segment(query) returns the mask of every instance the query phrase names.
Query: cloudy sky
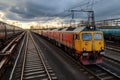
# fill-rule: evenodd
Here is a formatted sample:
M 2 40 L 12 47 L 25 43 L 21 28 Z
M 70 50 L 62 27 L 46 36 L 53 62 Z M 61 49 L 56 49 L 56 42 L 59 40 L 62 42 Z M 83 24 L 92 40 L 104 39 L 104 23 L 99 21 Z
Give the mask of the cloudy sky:
M 24 22 L 31 22 L 35 21 L 44 22 L 55 19 L 65 19 L 65 16 L 70 14 L 69 9 L 88 9 L 92 7 L 89 5 L 93 4 L 93 8 L 95 12 L 95 16 L 96 20 L 107 19 L 111 18 L 115 18 L 120 17 L 120 0 L 0 0 L 0 18 L 4 19 L 5 20 L 14 20 Z M 86 15 L 83 13 L 76 13 L 76 18 L 77 16 L 79 20 L 80 16 L 82 18 L 86 18 Z M 67 19 L 71 17 L 70 15 Z M 94 1 L 94 3 L 91 2 Z

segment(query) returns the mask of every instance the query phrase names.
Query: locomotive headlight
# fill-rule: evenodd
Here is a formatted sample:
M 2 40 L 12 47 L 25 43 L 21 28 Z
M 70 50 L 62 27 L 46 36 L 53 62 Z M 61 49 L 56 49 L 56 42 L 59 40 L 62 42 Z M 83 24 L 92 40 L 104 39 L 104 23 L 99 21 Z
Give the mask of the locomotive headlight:
M 83 48 L 83 51 L 86 51 L 86 48 Z
M 91 29 L 93 29 L 92 25 L 90 28 Z
M 83 48 L 83 52 L 82 55 L 84 56 L 88 56 L 88 53 L 86 52 L 86 48 Z
M 88 53 L 83 53 L 82 55 L 84 56 L 88 56 Z
M 101 50 L 104 50 L 103 46 L 102 48 L 101 46 Z
M 101 54 L 101 55 L 106 53 L 103 51 L 99 53 Z

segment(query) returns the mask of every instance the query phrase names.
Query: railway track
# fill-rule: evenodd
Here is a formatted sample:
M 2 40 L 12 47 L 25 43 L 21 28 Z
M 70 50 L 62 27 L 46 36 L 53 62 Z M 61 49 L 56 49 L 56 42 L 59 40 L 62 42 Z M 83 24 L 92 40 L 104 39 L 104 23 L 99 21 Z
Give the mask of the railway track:
M 109 57 L 104 55 L 103 56 L 104 58 L 115 64 L 120 65 L 120 61 Z
M 9 80 L 15 80 L 20 78 L 20 76 L 22 68 L 21 69 L 22 65 L 23 60 L 22 60 L 24 56 L 22 53 L 22 51 L 24 51 L 26 40 L 26 34 L 25 34 L 19 49 L 18 54 L 16 59 L 12 70 L 10 75 Z
M 24 33 L 21 34 L 15 38 L 6 46 L 0 51 L 0 78 L 1 78 L 4 76 L 2 75 L 6 73 L 4 72 L 9 65 L 12 65 L 13 61 L 12 62 L 13 56 L 15 51 L 13 50 L 15 50 L 17 45 L 18 45 L 19 42 L 22 38 L 24 34 Z
M 85 66 L 80 63 L 77 62 L 80 65 L 81 69 L 80 70 L 83 71 L 85 74 L 89 75 L 89 80 L 119 80 L 120 79 L 120 76 L 117 75 L 114 72 L 111 72 L 109 69 L 106 69 L 105 67 L 100 64 L 99 65 L 88 65 L 88 66 Z M 90 75 L 91 73 L 92 75 Z M 76 61 L 75 62 L 76 62 Z
M 111 72 L 107 69 L 100 65 L 91 65 L 86 67 L 94 74 L 100 78 L 100 80 L 119 80 L 120 78 L 120 76 L 118 76 L 114 73 Z
M 120 52 L 120 49 L 118 49 L 111 47 L 105 47 L 106 49 L 111 50 L 116 52 Z
M 39 49 L 32 36 L 28 31 L 26 40 L 25 49 L 24 56 L 22 65 L 21 72 L 18 71 L 17 75 L 18 74 L 20 73 L 21 74 L 20 77 L 14 78 L 12 75 L 10 79 L 10 80 L 14 80 L 18 79 L 23 80 L 29 79 L 30 80 L 57 80 L 57 78 L 51 67 L 49 65 L 43 55 L 41 50 Z
M 109 46 L 106 46 L 105 48 L 111 51 L 114 51 L 112 52 L 114 53 L 111 52 L 109 54 L 105 54 L 103 55 L 104 59 L 105 59 L 115 64 L 120 65 L 120 59 L 119 61 L 120 57 L 119 59 L 120 46 L 118 44 L 115 46 L 114 42 L 108 41 L 106 41 Z M 117 52 L 115 53 L 113 52 Z M 116 55 L 117 54 L 117 57 Z
M 106 41 L 106 47 L 105 48 L 109 50 L 115 51 L 116 52 L 120 52 L 120 44 L 118 43 L 116 43 L 112 41 Z

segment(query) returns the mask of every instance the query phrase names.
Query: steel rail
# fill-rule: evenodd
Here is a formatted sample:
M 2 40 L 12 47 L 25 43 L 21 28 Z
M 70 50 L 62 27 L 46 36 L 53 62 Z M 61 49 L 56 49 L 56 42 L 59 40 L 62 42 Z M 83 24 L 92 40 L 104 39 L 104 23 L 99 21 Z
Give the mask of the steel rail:
M 6 55 L 10 55 L 14 48 L 15 48 L 16 44 L 15 44 L 10 48 L 9 52 L 8 50 L 7 53 L 5 56 L 0 62 L 0 70 L 2 68 L 6 61 L 8 61 L 8 56 L 6 56 Z
M 26 35 L 26 40 L 25 49 L 24 58 L 23 59 L 22 68 L 20 80 L 24 79 L 23 78 L 24 70 L 25 66 L 24 68 L 25 65 L 26 57 L 28 45 L 28 31 Z
M 21 34 L 21 35 L 12 40 L 11 43 L 8 44 L 7 47 L 6 47 L 2 50 L 2 54 L 0 54 L 0 56 L 4 56 L 2 60 L 0 62 L 0 70 L 4 64 L 7 60 L 8 56 L 6 55 L 10 55 L 14 49 L 17 44 L 18 43 L 12 44 L 14 43 L 14 41 L 15 43 L 18 38 L 21 39 L 18 37 L 22 37 L 23 34 Z M 11 48 L 8 47 L 12 46 L 11 47 Z
M 21 54 L 23 46 L 25 42 L 25 39 L 26 35 L 25 35 L 22 42 L 20 49 L 18 53 L 18 55 L 14 64 L 11 74 L 9 78 L 9 80 L 12 80 L 14 71 L 15 71 L 16 66 L 18 62 L 18 60 Z
M 107 69 L 103 67 L 100 65 L 95 65 L 97 66 L 103 70 L 107 72 L 107 73 L 112 75 L 118 79 L 120 79 L 120 76 L 119 76 L 114 73 L 113 73 Z
M 108 44 L 112 46 L 108 46 L 104 47 L 109 50 L 112 50 L 116 52 L 120 52 L 120 48 L 119 43 L 115 43 L 112 41 L 106 41 L 106 45 Z M 114 45 L 113 46 L 113 44 L 114 44 Z M 116 47 L 116 45 L 117 45 L 117 46 Z
M 5 53 L 6 50 L 15 42 L 16 42 L 16 39 L 18 42 L 18 37 L 20 40 L 20 36 L 21 38 L 24 33 L 22 33 L 22 34 L 11 41 L 1 52 L 1 53 Z
M 38 48 L 38 47 L 33 38 L 31 34 L 32 33 L 28 33 L 30 34 L 30 38 L 31 37 L 35 47 L 36 47 L 38 54 L 42 62 L 46 72 L 48 76 L 49 80 L 52 80 L 52 76 L 51 78 L 50 74 L 47 69 L 46 65 L 44 61 L 46 61 L 43 59 L 45 59 L 43 55 L 39 53 L 41 53 L 41 52 Z
M 4 65 L 5 67 L 7 63 L 8 65 L 8 63 L 10 59 L 11 55 L 13 52 L 16 46 L 18 41 L 22 38 L 23 32 L 22 34 L 13 39 L 8 45 L 6 45 L 8 46 L 3 49 L 1 54 L 0 55 L 1 57 L 2 55 L 2 58 L 0 62 L 0 73 L 3 73 L 5 69 Z M 0 76 L 2 76 L 1 74 Z
M 120 65 L 120 61 L 116 59 L 111 58 L 105 55 L 103 55 L 104 58 L 112 61 L 115 63 L 116 63 Z
M 120 52 L 120 50 L 118 49 L 113 48 L 109 47 L 105 47 L 106 49 L 111 50 L 116 52 Z

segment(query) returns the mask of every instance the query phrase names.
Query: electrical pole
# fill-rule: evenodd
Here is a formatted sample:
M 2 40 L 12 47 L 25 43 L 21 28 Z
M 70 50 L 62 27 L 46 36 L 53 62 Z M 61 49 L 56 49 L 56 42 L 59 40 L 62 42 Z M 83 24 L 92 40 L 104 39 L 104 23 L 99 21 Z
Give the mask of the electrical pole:
M 96 28 L 95 25 L 94 12 L 93 10 L 70 10 L 71 13 L 72 11 L 72 19 L 74 19 L 74 12 L 87 12 L 88 14 L 88 20 L 87 27 L 95 29 Z
M 70 26 L 73 27 L 71 26 L 75 24 L 74 15 L 74 10 L 71 10 L 72 18 L 70 22 Z

